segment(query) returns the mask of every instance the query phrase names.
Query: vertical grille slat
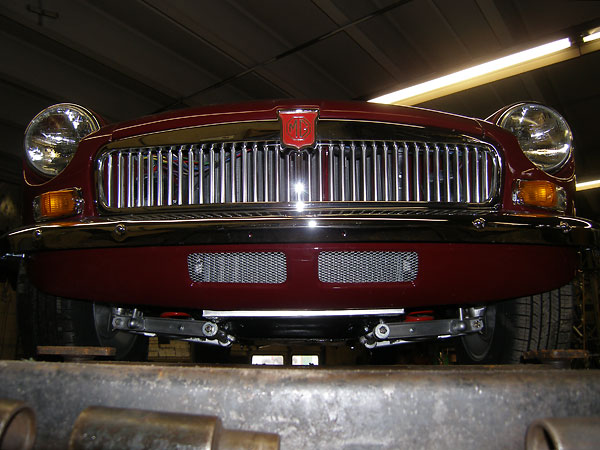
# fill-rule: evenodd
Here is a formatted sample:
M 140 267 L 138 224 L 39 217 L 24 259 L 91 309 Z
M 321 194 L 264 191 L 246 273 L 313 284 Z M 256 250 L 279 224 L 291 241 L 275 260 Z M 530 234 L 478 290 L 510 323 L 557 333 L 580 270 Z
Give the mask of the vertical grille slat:
M 337 202 L 425 202 L 487 205 L 495 198 L 499 189 L 499 156 L 493 148 L 485 144 L 406 141 L 336 141 L 317 142 L 315 148 L 300 151 L 284 148 L 279 141 L 248 141 L 131 148 L 108 151 L 102 154 L 98 163 L 98 190 L 102 204 L 111 209 L 131 209 L 147 207 L 183 207 L 193 205 L 254 202 L 332 201 Z

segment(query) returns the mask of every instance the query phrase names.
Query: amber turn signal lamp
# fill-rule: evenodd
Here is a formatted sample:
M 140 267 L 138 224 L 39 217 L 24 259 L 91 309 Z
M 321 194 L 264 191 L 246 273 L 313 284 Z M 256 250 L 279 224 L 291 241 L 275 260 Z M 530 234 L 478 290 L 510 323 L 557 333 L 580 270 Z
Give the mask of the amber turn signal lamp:
M 526 205 L 562 211 L 566 210 L 566 195 L 563 188 L 549 181 L 543 180 L 518 180 L 513 191 L 513 199 L 515 204 Z
M 74 188 L 57 191 L 49 191 L 35 198 L 34 203 L 34 212 L 37 220 L 41 220 L 65 217 L 76 215 L 81 213 L 83 209 L 83 200 L 79 190 Z

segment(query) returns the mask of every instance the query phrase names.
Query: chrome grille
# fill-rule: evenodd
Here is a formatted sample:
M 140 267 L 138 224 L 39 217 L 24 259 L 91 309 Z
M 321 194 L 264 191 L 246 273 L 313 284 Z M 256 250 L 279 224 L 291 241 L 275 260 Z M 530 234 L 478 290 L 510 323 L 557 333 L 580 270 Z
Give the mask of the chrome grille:
M 284 283 L 287 277 L 286 260 L 285 254 L 281 252 L 232 252 L 228 253 L 194 253 L 187 256 L 189 277 L 193 282 L 206 283 L 233 283 L 254 284 L 258 283 L 275 284 Z
M 359 251 L 349 251 L 347 252 L 320 252 L 318 258 L 318 272 L 319 280 L 326 283 L 353 283 L 410 282 L 416 279 L 418 272 L 418 256 L 416 252 Z
M 458 143 L 374 140 L 370 141 L 320 141 L 311 149 L 299 151 L 283 148 L 278 141 L 253 141 L 130 148 L 106 151 L 98 161 L 98 186 L 101 205 L 110 210 L 150 207 L 164 207 L 234 203 L 317 201 L 350 202 L 429 202 L 480 205 L 490 203 L 499 191 L 499 156 L 492 146 L 478 142 Z

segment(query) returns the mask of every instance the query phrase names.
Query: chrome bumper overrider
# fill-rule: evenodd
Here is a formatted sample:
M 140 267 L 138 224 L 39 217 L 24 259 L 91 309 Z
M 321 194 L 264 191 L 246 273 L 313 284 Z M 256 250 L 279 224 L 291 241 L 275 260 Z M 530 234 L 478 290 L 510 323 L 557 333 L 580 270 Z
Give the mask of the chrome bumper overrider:
M 571 217 L 545 217 L 521 215 L 482 214 L 470 216 L 415 215 L 363 216 L 365 215 L 275 217 L 269 216 L 253 217 L 167 219 L 145 220 L 141 217 L 113 219 L 103 218 L 80 222 L 65 222 L 27 226 L 15 230 L 6 235 L 10 252 L 19 254 L 33 251 L 94 248 L 194 245 L 286 243 L 403 242 L 521 244 L 577 246 L 595 246 L 598 242 L 598 225 L 589 220 Z

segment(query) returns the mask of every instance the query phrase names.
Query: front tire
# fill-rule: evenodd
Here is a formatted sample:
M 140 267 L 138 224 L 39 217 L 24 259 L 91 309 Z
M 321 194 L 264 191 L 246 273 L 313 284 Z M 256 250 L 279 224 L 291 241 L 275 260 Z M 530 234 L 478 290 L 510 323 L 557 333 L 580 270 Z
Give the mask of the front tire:
M 18 318 L 23 353 L 25 357 L 36 358 L 38 346 L 89 346 L 112 347 L 116 349 L 115 359 L 141 361 L 147 359 L 148 338 L 120 331 L 114 331 L 110 325 L 111 310 L 110 306 L 79 300 L 68 299 L 43 293 L 34 287 L 28 279 L 22 268 L 19 275 L 17 294 Z
M 530 351 L 552 349 L 567 349 L 570 345 L 573 320 L 574 297 L 573 286 L 570 284 L 548 292 L 505 301 L 487 307 L 484 321 L 485 327 L 482 332 L 462 337 L 457 353 L 458 362 L 465 364 L 515 364 L 521 362 L 523 353 Z

